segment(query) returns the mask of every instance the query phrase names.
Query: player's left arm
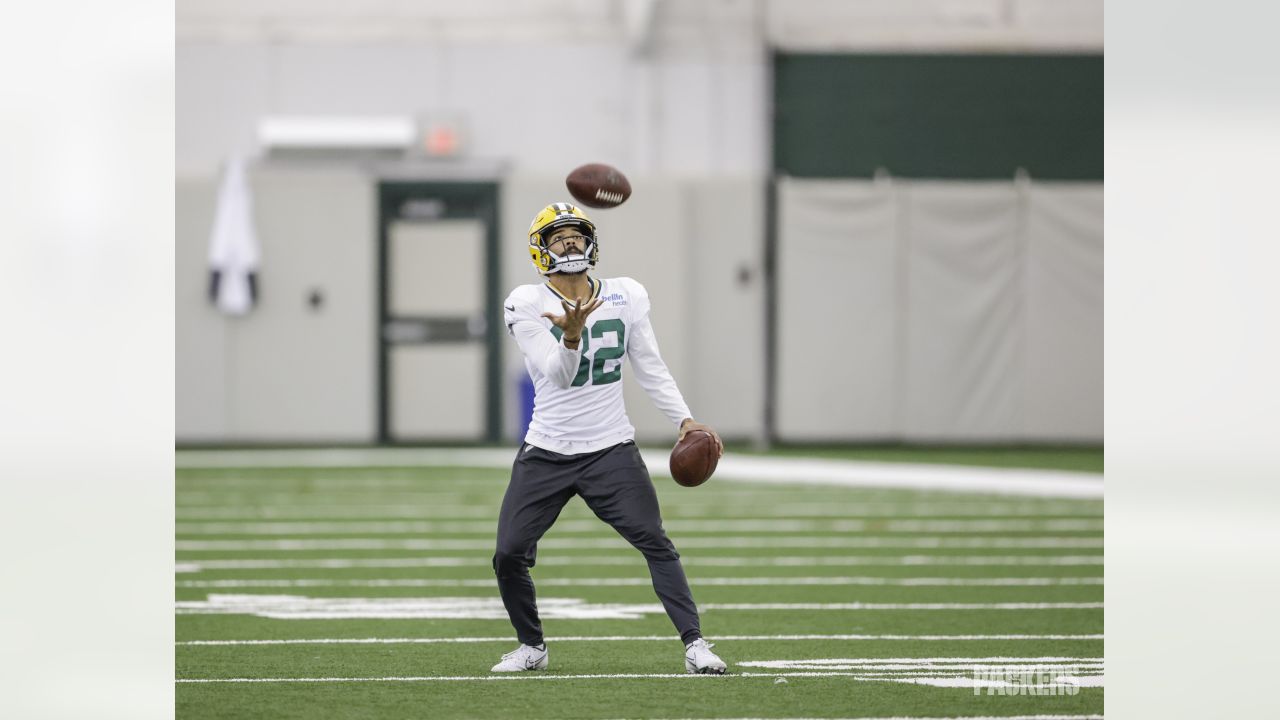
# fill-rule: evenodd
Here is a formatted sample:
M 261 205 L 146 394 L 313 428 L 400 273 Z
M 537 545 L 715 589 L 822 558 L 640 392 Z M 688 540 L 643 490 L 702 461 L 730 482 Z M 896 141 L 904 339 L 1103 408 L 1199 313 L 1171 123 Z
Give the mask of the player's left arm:
M 627 356 L 637 381 L 655 404 L 679 429 L 679 439 L 683 439 L 688 432 L 695 430 L 705 430 L 713 436 L 722 455 L 723 443 L 714 429 L 707 425 L 695 421 L 660 353 L 656 337 L 648 316 L 647 297 L 640 294 L 635 303 L 638 317 L 633 317 L 627 344 Z

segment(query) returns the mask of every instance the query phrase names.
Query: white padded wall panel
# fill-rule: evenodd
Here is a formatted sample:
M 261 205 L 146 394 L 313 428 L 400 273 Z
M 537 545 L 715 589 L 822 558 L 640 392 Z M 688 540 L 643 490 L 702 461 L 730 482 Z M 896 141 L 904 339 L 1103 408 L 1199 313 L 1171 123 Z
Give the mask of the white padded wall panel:
M 786 179 L 779 184 L 777 432 L 783 440 L 849 440 L 887 437 L 895 426 L 895 391 L 899 370 L 896 329 L 901 319 L 896 301 L 898 295 L 896 217 L 893 187 L 887 183 Z
M 1102 440 L 1102 188 L 1100 184 L 927 181 L 894 180 L 878 195 L 873 181 L 787 180 L 779 185 L 779 317 L 778 432 L 786 440 L 846 440 L 892 438 L 925 442 L 1096 441 Z M 804 297 L 824 285 L 827 298 L 819 312 L 806 312 Z M 832 370 L 845 365 L 856 372 L 844 376 Z
M 1026 372 L 1024 390 L 1024 434 L 1031 439 L 1073 439 L 1095 440 L 1101 437 L 1103 410 L 1103 190 L 1095 184 L 1049 183 L 1029 187 L 1027 230 Z
M 907 261 L 905 389 L 903 411 L 905 436 L 915 440 L 1007 439 L 1017 435 L 1018 392 L 1022 380 L 1017 322 L 1020 302 L 1017 197 L 1011 183 L 953 183 L 913 182 L 905 194 Z

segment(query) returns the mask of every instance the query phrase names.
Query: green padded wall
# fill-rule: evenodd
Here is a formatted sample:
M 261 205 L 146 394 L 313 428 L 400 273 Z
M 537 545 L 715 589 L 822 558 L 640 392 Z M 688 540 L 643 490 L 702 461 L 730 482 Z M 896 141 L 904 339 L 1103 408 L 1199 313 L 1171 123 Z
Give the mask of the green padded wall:
M 1020 166 L 1036 179 L 1101 180 L 1103 175 L 1103 58 L 1099 55 L 848 55 L 779 53 L 774 56 L 774 110 L 775 170 L 796 177 L 870 177 L 882 166 L 895 176 L 918 178 L 1010 178 Z

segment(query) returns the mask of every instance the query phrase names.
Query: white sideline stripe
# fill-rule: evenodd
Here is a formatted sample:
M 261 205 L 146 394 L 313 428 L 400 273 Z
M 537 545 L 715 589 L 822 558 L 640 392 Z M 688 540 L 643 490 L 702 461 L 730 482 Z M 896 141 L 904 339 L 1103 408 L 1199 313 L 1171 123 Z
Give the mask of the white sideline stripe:
M 1104 634 L 1050 635 L 869 635 L 843 634 L 811 634 L 807 635 L 742 635 L 716 636 L 715 641 L 801 641 L 824 640 L 865 641 L 1079 641 L 1104 640 Z M 352 638 L 233 640 L 196 640 L 174 642 L 179 646 L 229 646 L 339 644 L 441 644 L 512 643 L 510 636 L 490 637 L 408 638 Z M 651 641 L 674 642 L 673 636 L 570 636 L 545 638 L 548 643 L 575 642 L 628 642 Z
M 903 556 L 780 556 L 774 557 L 698 556 L 681 558 L 684 566 L 734 567 L 915 566 L 1102 566 L 1104 558 L 1098 555 L 934 556 L 907 555 Z M 329 569 L 380 568 L 471 567 L 489 567 L 487 557 L 437 556 L 416 558 L 350 558 L 214 560 L 182 561 L 175 564 L 175 573 L 197 573 L 210 570 L 276 569 L 302 568 Z M 621 556 L 553 556 L 538 559 L 539 565 L 584 567 L 597 566 L 644 566 L 643 558 L 636 555 Z
M 900 532 L 969 533 L 1103 531 L 1102 519 L 1063 519 L 875 520 L 852 519 L 832 520 L 790 519 L 712 519 L 668 520 L 665 524 L 669 532 L 709 533 L 714 532 L 862 532 L 870 530 L 887 533 Z M 176 522 L 176 531 L 178 535 L 227 534 L 262 535 L 304 535 L 418 533 L 477 533 L 492 534 L 495 530 L 495 521 L 418 521 L 251 522 Z M 564 520 L 555 525 L 557 533 L 600 533 L 609 527 L 599 520 Z
M 1025 495 L 1047 497 L 1103 498 L 1102 475 L 1059 471 L 834 460 L 830 459 L 763 457 L 727 454 L 718 462 L 717 478 L 750 482 L 786 484 L 819 484 L 862 488 L 885 487 L 921 490 Z M 660 473 L 667 467 L 666 453 L 651 452 L 644 455 L 646 464 Z
M 177 678 L 174 682 L 181 683 L 334 683 L 357 682 L 437 682 L 470 681 L 534 680 L 626 679 L 665 679 L 722 677 L 726 676 L 686 674 L 598 674 L 576 675 L 541 675 L 529 673 L 512 673 L 474 676 L 439 676 L 335 677 L 269 678 Z M 762 675 L 758 677 L 772 677 L 776 675 Z M 755 676 L 744 673 L 739 675 Z
M 887 538 L 870 536 L 777 536 L 771 537 L 749 536 L 687 537 L 677 538 L 676 546 L 683 548 L 1020 548 L 1103 548 L 1103 538 L 1045 536 L 1024 538 L 918 537 Z M 259 550 L 302 551 L 313 550 L 492 550 L 493 540 L 397 538 L 344 538 L 338 539 L 203 540 L 177 540 L 174 548 L 179 551 L 236 551 Z M 629 547 L 620 537 L 596 539 L 574 538 L 570 539 L 556 538 L 545 539 L 538 544 L 545 549 L 603 549 Z
M 762 457 L 728 453 L 718 461 L 716 480 L 792 484 L 817 484 L 865 488 L 897 488 L 959 492 L 1007 494 L 1046 497 L 1102 498 L 1103 490 L 1102 475 L 1059 471 L 796 458 Z M 177 451 L 175 461 L 178 468 L 416 466 L 510 468 L 515 449 L 371 448 L 363 449 L 202 451 Z M 653 475 L 668 476 L 666 451 L 641 451 L 646 464 Z
M 602 674 L 552 675 L 528 673 L 500 673 L 472 676 L 400 676 L 378 677 L 311 677 L 289 678 L 176 678 L 175 683 L 348 683 L 371 682 L 435 682 L 476 681 L 536 681 L 602 679 L 701 679 L 708 682 L 728 682 L 730 678 L 825 677 L 863 677 L 863 672 L 817 671 L 813 672 L 775 672 L 769 673 L 735 672 L 728 675 L 670 674 Z M 1068 716 L 1021 716 L 1035 718 L 1082 718 L 1099 716 L 1072 715 Z M 990 720 L 1009 720 L 1010 715 Z M 971 717 L 956 720 L 976 720 Z M 719 680 L 706 680 L 709 678 L 719 678 Z
M 960 578 L 840 576 L 813 576 L 809 577 L 723 577 L 689 578 L 690 584 L 696 586 L 902 586 L 909 587 L 942 586 L 1021 587 L 1103 585 L 1103 577 Z M 297 578 L 293 579 L 230 579 L 177 581 L 177 588 L 291 588 L 314 587 L 413 587 L 496 588 L 495 579 L 368 578 L 348 579 L 322 578 Z M 651 577 L 637 578 L 545 578 L 538 581 L 540 587 L 649 587 L 652 583 Z

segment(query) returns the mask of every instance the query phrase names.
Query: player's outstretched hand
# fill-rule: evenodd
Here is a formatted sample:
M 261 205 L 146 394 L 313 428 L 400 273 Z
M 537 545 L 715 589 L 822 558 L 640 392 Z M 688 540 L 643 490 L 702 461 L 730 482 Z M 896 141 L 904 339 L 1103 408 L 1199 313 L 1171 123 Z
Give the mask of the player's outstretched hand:
M 565 311 L 565 315 L 555 315 L 551 313 L 543 313 L 542 317 L 550 319 L 554 325 L 560 328 L 563 334 L 563 338 L 566 343 L 576 343 L 580 338 L 587 316 L 603 304 L 603 300 L 599 298 L 584 303 L 582 298 L 575 298 L 575 302 L 571 304 L 566 300 L 561 300 L 561 304 Z
M 718 457 L 722 457 L 723 453 L 723 443 L 717 432 L 711 426 L 696 422 L 691 418 L 686 418 L 681 425 L 677 442 L 682 441 L 688 432 L 695 430 L 703 430 L 710 434 L 715 440 L 719 453 Z

